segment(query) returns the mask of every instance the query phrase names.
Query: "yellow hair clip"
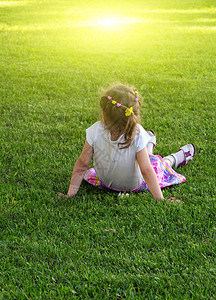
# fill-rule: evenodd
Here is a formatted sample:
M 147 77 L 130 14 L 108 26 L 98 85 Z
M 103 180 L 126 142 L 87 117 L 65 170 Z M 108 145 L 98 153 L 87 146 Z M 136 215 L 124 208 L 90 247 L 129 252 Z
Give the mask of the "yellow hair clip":
M 125 116 L 127 117 L 134 113 L 133 111 L 133 107 L 129 107 L 131 108 L 127 108 L 125 111 Z

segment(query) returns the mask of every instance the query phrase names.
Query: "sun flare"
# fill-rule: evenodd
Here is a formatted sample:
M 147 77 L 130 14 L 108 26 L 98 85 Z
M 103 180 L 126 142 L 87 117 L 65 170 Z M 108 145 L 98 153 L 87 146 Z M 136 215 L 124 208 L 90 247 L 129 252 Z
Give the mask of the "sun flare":
M 130 24 L 140 22 L 136 19 L 126 18 L 105 18 L 98 20 L 96 23 L 96 25 L 106 27 L 114 27 L 120 25 L 126 24 Z
M 108 18 L 103 19 L 98 21 L 98 25 L 105 26 L 109 26 L 107 27 L 117 25 L 119 21 L 118 21 L 114 19 Z

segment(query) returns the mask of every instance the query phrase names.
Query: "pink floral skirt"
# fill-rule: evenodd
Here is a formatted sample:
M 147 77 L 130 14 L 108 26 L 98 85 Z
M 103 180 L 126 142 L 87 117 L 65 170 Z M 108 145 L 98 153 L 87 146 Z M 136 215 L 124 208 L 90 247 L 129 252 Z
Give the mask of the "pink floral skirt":
M 150 161 L 153 168 L 157 176 L 158 181 L 160 188 L 164 188 L 173 185 L 182 183 L 186 180 L 184 176 L 176 172 L 171 168 L 167 162 L 163 160 L 161 156 L 157 155 L 153 155 L 149 154 Z M 125 190 L 120 190 L 114 189 L 105 185 L 98 177 L 96 173 L 94 168 L 90 168 L 92 169 L 87 170 L 86 175 L 85 173 L 84 180 L 91 184 L 91 185 L 99 187 L 100 189 L 104 189 L 114 191 L 120 192 L 121 191 L 127 191 Z M 138 192 L 144 190 L 148 190 L 148 187 L 144 180 L 140 186 L 139 186 L 131 191 L 134 192 Z

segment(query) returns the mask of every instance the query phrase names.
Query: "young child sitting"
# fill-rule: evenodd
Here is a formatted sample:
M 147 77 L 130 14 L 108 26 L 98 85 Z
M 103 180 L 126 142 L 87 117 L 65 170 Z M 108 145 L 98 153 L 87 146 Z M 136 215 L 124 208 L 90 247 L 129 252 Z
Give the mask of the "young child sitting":
M 149 189 L 155 199 L 163 199 L 161 188 L 184 182 L 186 177 L 175 172 L 172 167 L 178 168 L 192 160 L 196 153 L 195 145 L 189 144 L 181 147 L 179 151 L 164 158 L 153 154 L 154 147 L 156 143 L 156 138 L 153 131 L 145 131 L 143 127 L 139 124 L 141 97 L 136 89 L 122 84 L 118 84 L 106 90 L 101 98 L 100 103 L 102 111 L 103 121 L 98 121 L 86 130 L 86 139 L 84 147 L 80 156 L 75 163 L 67 195 L 59 193 L 58 197 L 73 197 L 78 191 L 83 178 L 89 183 L 100 188 L 120 192 L 140 192 L 138 191 Z M 88 169 L 93 156 L 94 168 Z

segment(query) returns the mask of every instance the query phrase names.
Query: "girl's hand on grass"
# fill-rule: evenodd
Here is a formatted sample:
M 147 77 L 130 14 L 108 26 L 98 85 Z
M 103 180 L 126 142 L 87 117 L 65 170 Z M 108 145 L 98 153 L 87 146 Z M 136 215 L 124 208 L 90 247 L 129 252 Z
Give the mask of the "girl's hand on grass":
M 59 199 L 65 198 L 69 199 L 70 198 L 69 195 L 61 193 L 58 193 L 56 194 Z
M 179 203 L 184 203 L 184 202 L 176 198 L 180 198 L 185 197 L 187 196 L 172 196 L 168 198 L 167 201 L 169 202 L 176 203 L 174 202 Z

